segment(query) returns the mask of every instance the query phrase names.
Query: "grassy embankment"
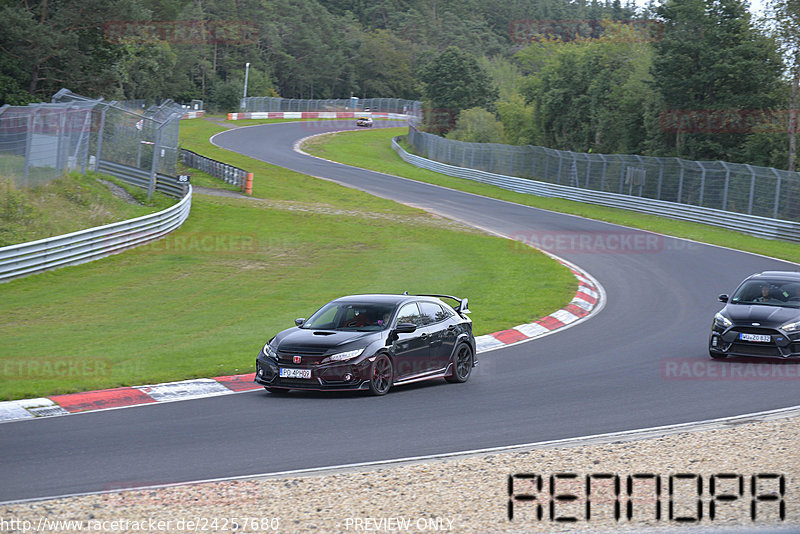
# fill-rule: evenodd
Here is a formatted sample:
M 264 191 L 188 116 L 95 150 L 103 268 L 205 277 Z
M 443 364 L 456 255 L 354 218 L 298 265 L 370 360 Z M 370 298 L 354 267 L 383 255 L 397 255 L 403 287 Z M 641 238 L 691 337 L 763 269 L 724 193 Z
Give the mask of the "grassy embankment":
M 566 213 L 693 240 L 756 253 L 800 263 L 800 244 L 758 238 L 741 233 L 701 224 L 642 214 L 622 209 L 610 208 L 555 198 L 548 198 L 513 192 L 497 187 L 439 174 L 412 166 L 401 159 L 391 147 L 391 138 L 408 133 L 406 127 L 366 131 L 346 132 L 317 137 L 306 142 L 305 151 L 332 160 L 395 175 L 553 211 Z M 401 146 L 410 151 L 410 147 L 401 142 Z
M 46 238 L 141 216 L 165 209 L 176 201 L 159 193 L 154 194 L 149 204 L 146 200 L 146 191 L 132 186 L 127 186 L 112 178 L 106 179 L 124 187 L 140 204 L 129 203 L 113 195 L 109 188 L 97 180 L 97 175 L 74 172 L 42 185 L 26 189 L 16 186 L 13 180 L 5 179 L 0 173 L 0 247 Z
M 14 399 L 127 385 L 250 372 L 257 352 L 272 334 L 293 324 L 294 317 L 307 316 L 327 300 L 348 293 L 379 292 L 438 292 L 470 297 L 477 334 L 504 329 L 546 314 L 568 302 L 577 284 L 569 271 L 536 251 L 512 246 L 505 240 L 478 233 L 416 209 L 273 166 L 210 145 L 207 137 L 224 129 L 201 119 L 181 123 L 181 142 L 184 147 L 255 173 L 254 199 L 195 195 L 190 217 L 182 227 L 161 241 L 92 263 L 60 269 L 0 285 L 0 399 Z M 202 179 L 193 171 L 195 185 Z

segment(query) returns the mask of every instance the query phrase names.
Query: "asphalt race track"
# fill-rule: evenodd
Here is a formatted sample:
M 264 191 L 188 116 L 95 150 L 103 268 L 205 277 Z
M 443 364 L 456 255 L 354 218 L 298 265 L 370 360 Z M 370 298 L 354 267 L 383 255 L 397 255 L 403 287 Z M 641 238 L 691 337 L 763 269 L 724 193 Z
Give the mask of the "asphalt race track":
M 607 291 L 607 304 L 596 316 L 574 327 L 546 337 L 484 354 L 468 384 L 432 383 L 397 388 L 385 397 L 375 398 L 360 394 L 294 393 L 284 398 L 263 391 L 0 424 L 0 501 L 5 501 L 391 459 L 535 442 L 709 419 L 798 405 L 797 379 L 688 379 L 669 375 L 677 362 L 708 364 L 706 342 L 713 314 L 721 307 L 716 295 L 733 290 L 742 277 L 761 270 L 798 268 L 793 264 L 503 202 L 314 159 L 290 150 L 298 139 L 330 129 L 343 129 L 340 121 L 314 123 L 285 123 L 235 129 L 215 136 L 215 144 L 303 173 L 322 177 L 510 236 L 586 236 L 604 243 L 639 239 L 648 245 L 635 251 L 561 250 L 558 254 L 589 272 Z M 468 295 L 473 308 L 478 307 L 481 295 Z M 521 309 L 520 323 L 529 319 Z M 261 347 L 252 347 L 253 358 Z

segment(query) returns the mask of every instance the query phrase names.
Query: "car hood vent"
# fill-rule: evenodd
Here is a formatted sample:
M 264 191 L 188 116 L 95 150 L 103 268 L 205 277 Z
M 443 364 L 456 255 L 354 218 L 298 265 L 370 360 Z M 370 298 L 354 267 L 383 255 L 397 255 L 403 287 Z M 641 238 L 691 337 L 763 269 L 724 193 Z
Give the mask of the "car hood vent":
M 791 321 L 796 320 L 800 312 L 797 308 L 759 305 L 745 305 L 735 304 L 726 306 L 726 311 L 732 321 L 736 324 L 746 323 L 749 327 L 754 322 L 759 322 L 763 328 L 774 328 Z
M 379 337 L 382 332 L 365 332 L 339 331 L 334 332 L 321 330 L 315 331 L 298 328 L 294 328 L 278 334 L 273 342 L 274 348 L 283 353 L 312 354 L 321 354 L 327 351 L 348 343 L 372 336 Z

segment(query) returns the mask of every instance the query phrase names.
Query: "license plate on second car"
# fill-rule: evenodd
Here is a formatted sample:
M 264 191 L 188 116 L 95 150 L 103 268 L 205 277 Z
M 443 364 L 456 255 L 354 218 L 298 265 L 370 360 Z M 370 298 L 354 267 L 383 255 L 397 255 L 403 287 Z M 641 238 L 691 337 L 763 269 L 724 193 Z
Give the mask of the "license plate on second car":
M 767 335 L 740 333 L 740 339 L 744 341 L 757 342 L 771 342 L 771 336 Z
M 311 379 L 311 371 L 312 370 L 308 369 L 281 368 L 280 369 L 280 378 L 290 378 Z

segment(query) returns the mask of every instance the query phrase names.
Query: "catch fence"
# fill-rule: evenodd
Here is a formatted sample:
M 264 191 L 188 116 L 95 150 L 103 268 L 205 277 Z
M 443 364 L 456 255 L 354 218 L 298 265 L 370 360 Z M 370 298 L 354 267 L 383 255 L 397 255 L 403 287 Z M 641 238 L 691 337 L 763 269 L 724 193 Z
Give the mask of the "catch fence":
M 251 189 L 253 176 L 245 170 L 198 154 L 192 151 L 185 149 L 180 149 L 180 156 L 181 162 L 186 166 L 200 170 L 227 183 L 238 187 L 244 191 L 248 190 L 248 176 Z
M 170 100 L 147 107 L 143 101 L 111 102 L 88 98 L 63 89 L 53 96 L 52 102 L 20 106 L 5 106 L 0 109 L 0 175 L 10 178 L 20 187 L 36 186 L 57 178 L 67 171 L 97 170 L 105 162 L 148 173 L 151 177 L 148 193 L 152 195 L 158 175 L 175 176 L 178 153 L 179 120 L 187 110 Z
M 673 157 L 652 157 L 635 155 L 578 153 L 535 146 L 517 146 L 456 141 L 420 131 L 412 125 L 409 130 L 408 141 L 418 155 L 445 164 L 497 174 L 523 178 L 580 189 L 669 202 L 761 217 L 793 221 L 800 220 L 800 173 L 758 166 L 717 161 L 694 161 Z
M 31 187 L 46 183 L 69 171 L 85 169 L 92 126 L 94 104 L 85 102 L 69 102 L 58 104 L 37 104 L 26 106 L 3 106 L 0 110 L 0 176 L 11 178 L 21 187 Z
M 357 98 L 343 99 L 289 99 L 277 97 L 247 97 L 242 99 L 241 110 L 245 112 L 309 112 L 316 111 L 320 112 L 331 111 L 368 111 L 378 113 L 392 113 L 408 115 L 412 118 L 421 119 L 422 115 L 422 103 L 417 101 L 393 98 L 367 98 L 361 99 Z

